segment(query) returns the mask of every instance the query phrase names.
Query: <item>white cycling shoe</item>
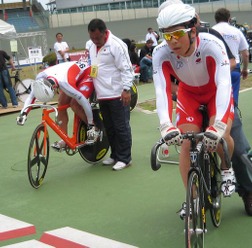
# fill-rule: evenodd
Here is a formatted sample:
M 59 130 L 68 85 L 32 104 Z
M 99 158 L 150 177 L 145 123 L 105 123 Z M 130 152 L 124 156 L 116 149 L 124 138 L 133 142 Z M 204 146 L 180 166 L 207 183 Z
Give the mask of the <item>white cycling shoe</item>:
M 221 190 L 223 194 L 224 197 L 229 197 L 235 192 L 236 182 L 235 176 L 234 173 L 233 168 L 232 168 L 225 170 L 221 170 L 222 182 L 221 186 Z

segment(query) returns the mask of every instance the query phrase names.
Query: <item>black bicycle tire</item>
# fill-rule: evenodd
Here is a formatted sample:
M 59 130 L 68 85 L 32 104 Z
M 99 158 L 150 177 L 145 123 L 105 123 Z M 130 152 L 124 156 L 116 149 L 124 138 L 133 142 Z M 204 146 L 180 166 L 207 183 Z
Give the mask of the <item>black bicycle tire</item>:
M 210 214 L 212 222 L 215 227 L 219 227 L 221 223 L 222 217 L 222 201 L 221 182 L 221 178 L 220 167 L 216 152 L 215 154 L 210 154 L 210 166 L 211 174 L 210 172 L 211 178 L 211 193 L 212 203 L 210 206 Z
M 31 90 L 31 84 L 35 80 L 27 78 L 29 79 L 25 79 L 21 81 L 22 80 L 17 80 L 19 81 L 15 82 L 15 86 L 14 88 L 16 95 L 21 102 L 25 102 L 25 101 L 29 95 Z M 24 89 L 22 89 L 21 93 L 19 89 L 18 89 L 20 85 L 23 86 Z M 28 89 L 28 93 L 27 91 Z
M 87 163 L 91 164 L 95 164 L 99 162 L 104 158 L 107 153 L 109 149 L 109 145 L 108 138 L 106 134 L 104 126 L 102 122 L 102 118 L 99 110 L 95 111 L 93 111 L 94 115 L 94 119 L 95 119 L 99 118 L 99 122 L 98 125 L 97 125 L 102 132 L 102 136 L 98 141 L 91 145 L 87 145 L 82 147 L 78 149 L 80 155 Z M 86 132 L 87 130 L 87 125 L 83 122 L 81 120 L 79 127 L 78 126 L 77 139 L 78 143 L 84 142 L 87 138 Z
M 203 187 L 201 184 L 200 177 L 198 172 L 194 170 L 193 169 L 190 173 L 188 180 L 186 198 L 186 205 L 185 228 L 185 247 L 188 248 L 204 248 L 204 235 L 205 231 L 204 226 L 204 222 L 205 216 L 202 215 L 206 214 L 202 211 L 203 207 L 202 208 L 203 200 Z M 193 189 L 197 189 L 197 194 L 198 196 L 195 204 L 195 198 L 194 198 L 192 190 L 195 190 Z
M 28 153 L 28 161 L 27 165 L 28 173 L 28 178 L 30 183 L 33 188 L 37 189 L 42 185 L 47 170 L 49 158 L 49 147 L 50 149 L 49 142 L 49 137 L 47 132 L 47 137 L 44 138 L 45 132 L 45 127 L 43 124 L 39 124 L 35 129 L 32 135 L 29 146 Z M 45 147 L 46 148 L 45 155 L 45 157 L 43 153 L 44 141 L 46 142 Z M 35 174 L 34 172 L 35 169 Z
M 131 97 L 130 108 L 130 112 L 134 110 L 137 104 L 138 100 L 138 92 L 137 85 L 133 82 L 131 89 L 130 88 L 131 93 Z

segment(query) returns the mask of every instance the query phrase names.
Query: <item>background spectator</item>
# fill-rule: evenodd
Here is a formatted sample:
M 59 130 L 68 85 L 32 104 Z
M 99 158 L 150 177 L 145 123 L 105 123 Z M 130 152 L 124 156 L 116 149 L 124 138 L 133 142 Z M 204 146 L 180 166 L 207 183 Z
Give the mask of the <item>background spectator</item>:
M 57 62 L 60 63 L 68 61 L 70 61 L 68 51 L 69 53 L 69 47 L 67 43 L 68 42 L 63 41 L 63 34 L 61 33 L 57 33 L 56 36 L 56 40 L 57 40 L 54 45 L 54 49 L 57 57 Z
M 18 103 L 16 95 L 11 83 L 10 77 L 8 69 L 6 65 L 6 61 L 8 61 L 11 66 L 12 70 L 15 70 L 15 67 L 12 59 L 5 51 L 1 50 L 0 51 L 0 100 L 2 107 L 3 108 L 7 108 L 8 106 L 6 98 L 4 94 L 4 88 L 6 88 L 8 90 L 11 100 L 13 108 L 18 106 Z
M 151 39 L 153 42 L 152 46 L 154 47 L 158 45 L 158 42 L 159 36 L 151 27 L 147 29 L 148 33 L 146 35 L 145 40 L 146 42 Z
M 149 39 L 150 40 L 147 40 L 145 45 L 141 48 L 140 53 L 140 81 L 144 83 L 147 83 L 152 77 L 152 54 L 154 46 L 153 48 L 152 44 L 153 46 L 153 40 Z

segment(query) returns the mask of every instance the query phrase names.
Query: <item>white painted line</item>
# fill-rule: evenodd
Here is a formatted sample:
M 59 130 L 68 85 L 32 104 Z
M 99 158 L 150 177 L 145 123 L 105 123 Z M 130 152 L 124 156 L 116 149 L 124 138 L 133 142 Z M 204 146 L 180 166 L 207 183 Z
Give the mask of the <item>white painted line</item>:
M 56 247 L 79 248 L 83 247 L 96 248 L 137 248 L 137 247 L 102 237 L 86 232 L 82 231 L 69 227 L 65 227 L 63 228 L 57 229 L 50 231 L 45 232 L 40 239 L 40 241 L 41 241 L 48 244 L 53 245 Z

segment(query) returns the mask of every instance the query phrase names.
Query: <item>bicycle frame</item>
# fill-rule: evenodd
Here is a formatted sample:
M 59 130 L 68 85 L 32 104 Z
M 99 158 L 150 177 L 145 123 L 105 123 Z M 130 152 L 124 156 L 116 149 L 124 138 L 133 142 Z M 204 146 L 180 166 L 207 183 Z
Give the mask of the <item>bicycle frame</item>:
M 50 105 L 38 104 L 29 104 L 26 109 L 22 110 L 24 111 L 28 108 L 35 107 L 39 107 L 43 108 L 42 113 L 42 124 L 44 125 L 45 129 L 45 137 L 48 136 L 48 132 L 47 125 L 63 140 L 64 140 L 68 147 L 69 148 L 74 151 L 79 148 L 85 145 L 85 143 L 78 143 L 77 134 L 78 129 L 80 121 L 81 121 L 79 117 L 75 114 L 74 113 L 73 127 L 72 136 L 69 136 L 65 131 L 64 132 L 60 126 L 60 124 L 57 119 L 58 115 L 58 111 L 65 110 L 70 107 L 70 105 L 66 105 L 62 106 L 56 108 Z M 55 112 L 55 119 L 54 121 L 50 115 L 52 113 Z

